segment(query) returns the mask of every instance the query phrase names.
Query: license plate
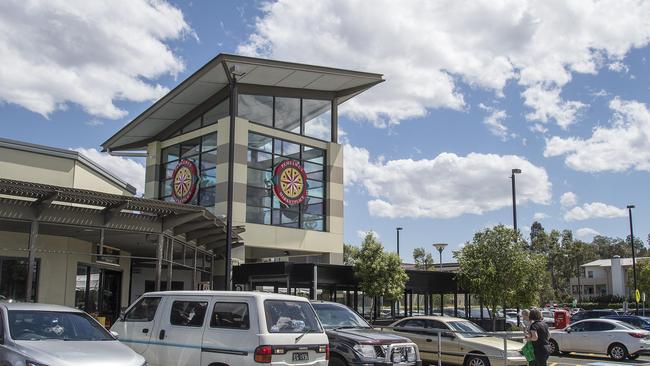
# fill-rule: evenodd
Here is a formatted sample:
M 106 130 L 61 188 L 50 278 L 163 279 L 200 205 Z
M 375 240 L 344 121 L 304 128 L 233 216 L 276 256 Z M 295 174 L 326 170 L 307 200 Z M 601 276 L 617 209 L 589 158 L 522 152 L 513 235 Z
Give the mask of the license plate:
M 309 356 L 308 352 L 294 352 L 292 355 L 292 360 L 295 361 L 307 361 L 309 360 Z

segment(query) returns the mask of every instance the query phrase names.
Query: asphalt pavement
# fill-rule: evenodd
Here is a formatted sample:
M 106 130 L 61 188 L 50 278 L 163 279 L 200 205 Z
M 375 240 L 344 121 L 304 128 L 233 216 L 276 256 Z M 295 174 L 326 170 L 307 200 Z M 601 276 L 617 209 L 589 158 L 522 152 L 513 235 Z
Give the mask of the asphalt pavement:
M 553 356 L 548 360 L 548 366 L 627 366 L 650 365 L 650 357 L 641 357 L 636 360 L 627 360 L 619 362 L 615 361 L 608 357 L 599 355 L 569 354 L 571 355 Z

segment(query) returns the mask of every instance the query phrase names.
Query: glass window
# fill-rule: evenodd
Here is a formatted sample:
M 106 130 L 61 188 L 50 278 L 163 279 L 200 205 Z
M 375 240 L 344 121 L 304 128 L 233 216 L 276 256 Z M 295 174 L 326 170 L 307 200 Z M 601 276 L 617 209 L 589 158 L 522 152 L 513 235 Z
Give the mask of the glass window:
M 177 326 L 202 327 L 208 302 L 188 301 L 176 301 L 172 304 L 170 316 L 170 324 Z
M 161 152 L 162 156 L 162 162 L 165 163 L 175 161 L 179 159 L 179 151 L 180 145 L 175 145 L 164 149 L 163 148 Z
M 245 329 L 249 329 L 249 317 L 248 304 L 244 303 L 230 303 L 221 302 L 215 303 L 210 323 L 210 327 L 219 328 Z
M 336 304 L 322 303 L 315 303 L 313 306 L 322 324 L 325 329 L 332 329 L 344 327 L 365 328 L 370 328 L 370 325 L 359 315 L 348 307 Z
M 275 154 L 283 155 L 283 156 L 292 158 L 293 159 L 300 159 L 300 145 L 298 144 L 285 141 L 279 139 L 275 139 Z
M 246 217 L 247 222 L 251 223 L 271 225 L 271 208 L 265 208 L 261 207 L 247 206 Z
M 229 115 L 229 98 L 228 98 L 218 104 L 203 115 L 203 126 L 210 125 L 216 123 L 220 119 L 225 117 Z
M 181 158 L 185 158 L 196 155 L 200 152 L 200 148 L 201 140 L 200 138 L 196 138 L 191 140 L 185 141 L 181 143 Z
M 213 133 L 203 136 L 202 137 L 202 142 L 201 151 L 204 152 L 216 149 L 217 147 L 217 135 Z
M 304 135 L 315 138 L 327 141 L 331 141 L 331 102 L 328 100 L 314 100 L 304 99 L 302 107 L 303 111 Z
M 421 319 L 409 319 L 411 320 L 406 320 L 400 323 L 399 327 L 420 328 L 424 328 L 425 326 L 425 320 Z
M 260 150 L 265 152 L 272 153 L 273 151 L 273 139 L 270 137 L 253 133 L 249 133 L 248 138 L 248 147 L 251 149 Z
M 248 165 L 253 168 L 265 170 L 271 170 L 273 166 L 272 154 L 263 152 L 249 149 L 248 152 Z
M 74 312 L 35 311 L 23 310 L 10 310 L 8 313 L 8 318 L 10 334 L 12 339 L 20 341 L 56 340 L 71 341 L 106 341 L 115 339 L 105 329 L 85 313 Z
M 201 117 L 199 117 L 197 118 L 182 128 L 181 133 L 185 133 L 190 132 L 197 129 L 201 127 Z
M 161 299 L 160 297 L 144 297 L 139 300 L 125 315 L 124 321 L 129 322 L 151 322 L 154 318 Z
M 28 265 L 28 258 L 22 258 L 0 257 L 0 300 L 7 299 L 7 300 L 26 301 L 26 288 Z M 33 273 L 32 293 L 30 299 L 35 301 L 37 290 L 37 282 L 40 264 L 40 260 L 37 258 L 35 268 L 32 269 Z
M 296 98 L 275 97 L 275 126 L 276 128 L 296 133 L 300 133 L 300 107 L 301 100 Z
M 304 301 L 266 300 L 264 304 L 267 329 L 270 333 L 302 333 L 306 331 L 321 333 L 322 332 L 314 311 L 310 304 Z
M 273 97 L 269 96 L 250 95 L 240 94 L 238 101 L 238 116 L 247 120 L 269 126 L 273 126 Z

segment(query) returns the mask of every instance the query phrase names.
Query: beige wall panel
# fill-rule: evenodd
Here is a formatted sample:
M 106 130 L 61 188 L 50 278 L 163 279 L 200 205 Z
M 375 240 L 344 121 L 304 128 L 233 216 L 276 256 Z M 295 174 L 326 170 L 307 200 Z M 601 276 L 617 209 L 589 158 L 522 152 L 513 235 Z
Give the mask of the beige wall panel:
M 245 244 L 255 247 L 259 247 L 290 250 L 301 250 L 313 252 L 343 252 L 343 234 L 294 229 L 272 226 L 247 223 L 245 232 L 240 234 L 244 240 Z
M 328 228 L 330 232 L 331 233 L 336 234 L 340 234 L 342 235 L 344 231 L 344 220 L 342 217 L 329 216 L 327 219 Z
M 329 199 L 333 199 L 343 201 L 344 197 L 344 185 L 342 184 L 332 183 L 328 183 L 328 189 L 327 196 Z
M 83 164 L 76 161 L 74 173 L 74 188 L 84 189 L 113 194 L 126 195 L 131 196 L 131 194 L 127 191 L 117 186 L 113 183 L 95 172 Z
M 339 144 L 333 143 L 327 143 L 328 153 L 328 165 L 332 166 L 343 167 L 344 160 L 343 159 L 343 146 Z
M 0 177 L 10 179 L 69 187 L 73 187 L 74 177 L 74 160 L 40 154 L 14 150 L 12 149 L 0 148 Z

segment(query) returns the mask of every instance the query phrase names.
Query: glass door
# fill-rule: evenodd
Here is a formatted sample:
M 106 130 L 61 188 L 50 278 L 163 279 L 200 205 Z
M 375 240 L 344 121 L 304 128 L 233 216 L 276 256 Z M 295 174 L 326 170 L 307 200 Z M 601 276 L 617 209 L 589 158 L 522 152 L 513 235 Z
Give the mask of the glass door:
M 116 320 L 120 312 L 121 296 L 121 286 L 122 272 L 78 263 L 76 281 L 75 306 L 78 308 L 103 321 L 104 325 L 108 328 Z

